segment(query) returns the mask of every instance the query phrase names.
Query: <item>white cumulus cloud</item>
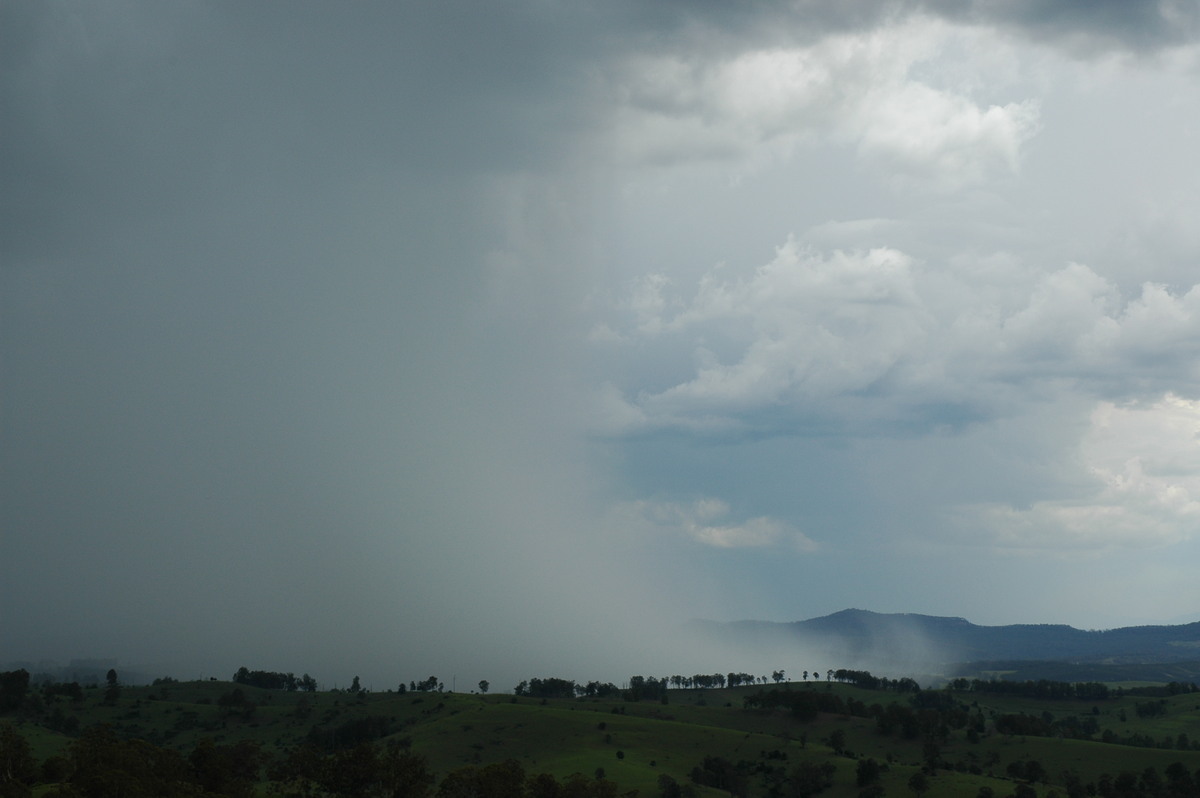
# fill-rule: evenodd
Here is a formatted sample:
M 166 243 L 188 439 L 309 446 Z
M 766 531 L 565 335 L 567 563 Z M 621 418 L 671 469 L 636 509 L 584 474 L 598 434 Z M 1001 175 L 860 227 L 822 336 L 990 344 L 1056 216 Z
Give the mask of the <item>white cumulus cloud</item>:
M 775 518 L 761 516 L 738 520 L 731 519 L 731 509 L 725 501 L 710 497 L 704 497 L 689 503 L 644 500 L 623 504 L 616 509 L 617 523 L 643 531 L 671 534 L 705 545 L 723 549 L 752 548 L 787 545 L 800 552 L 813 552 L 819 547 L 817 543 L 791 525 Z
M 975 35 L 973 31 L 919 18 L 902 25 L 826 36 L 813 42 L 715 54 L 701 50 L 631 57 L 612 79 L 618 104 L 616 123 L 618 150 L 628 163 L 680 163 L 699 160 L 759 161 L 784 156 L 795 146 L 822 142 L 852 144 L 868 163 L 875 164 L 895 182 L 951 191 L 1017 169 L 1021 147 L 1039 128 L 1039 105 L 1034 99 L 1014 99 L 1002 104 L 982 103 L 963 90 L 932 85 L 917 76 L 918 67 L 939 53 L 947 41 Z
M 861 425 L 919 422 L 924 408 L 962 407 L 969 418 L 983 418 L 1018 411 L 1014 404 L 1059 390 L 1077 390 L 1098 400 L 1156 397 L 1170 390 L 1189 396 L 1200 392 L 1200 286 L 1178 293 L 1154 282 L 1143 285 L 1139 297 L 1125 298 L 1115 283 L 1083 264 L 1071 263 L 1051 272 L 975 270 L 964 277 L 959 267 L 924 264 L 896 248 L 818 252 L 789 237 L 770 262 L 749 271 L 719 267 L 698 278 L 690 295 L 677 283 L 655 275 L 636 282 L 624 307 L 629 324 L 609 338 L 638 343 L 637 356 L 648 359 L 642 374 L 690 374 L 665 386 L 643 379 L 606 387 L 602 425 L 614 433 L 664 426 L 701 431 L 785 429 L 805 419 Z M 968 292 L 954 286 L 967 277 L 974 282 Z M 1023 275 L 1024 285 L 1014 285 L 1014 275 Z
M 1003 548 L 1023 550 L 1137 548 L 1154 548 L 1194 538 L 1200 514 L 1200 403 L 1169 394 L 1155 402 L 1122 405 L 1101 401 L 1091 415 L 1089 427 L 1078 447 L 1078 465 L 1091 477 L 1092 489 L 1080 498 L 1037 502 L 1025 509 L 997 503 L 960 509 L 959 522 L 965 535 L 982 529 L 985 540 Z

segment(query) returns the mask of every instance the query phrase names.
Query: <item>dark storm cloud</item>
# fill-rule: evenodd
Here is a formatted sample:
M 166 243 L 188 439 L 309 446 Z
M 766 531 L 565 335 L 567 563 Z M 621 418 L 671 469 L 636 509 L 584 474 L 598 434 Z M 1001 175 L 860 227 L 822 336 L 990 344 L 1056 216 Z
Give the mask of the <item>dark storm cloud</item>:
M 1193 41 L 1200 28 L 1200 5 L 1189 0 L 1080 0 L 1065 2 L 1052 2 L 1045 0 L 1021 0 L 1017 2 L 995 2 L 991 0 L 979 0 L 966 6 L 954 3 L 936 2 L 931 6 L 950 18 L 1000 24 L 1037 38 L 1066 43 L 1085 52 L 1118 49 L 1137 51 L 1151 51 Z
M 868 30 L 916 14 L 932 14 L 956 22 L 1002 27 L 1023 36 L 1065 46 L 1081 54 L 1119 50 L 1149 52 L 1193 41 L 1200 30 L 1200 5 L 1192 0 L 1059 0 L 966 0 L 854 0 L 832 3 L 821 0 L 796 0 L 790 3 L 699 3 L 675 2 L 617 5 L 629 32 L 703 34 L 707 41 L 810 41 L 825 35 Z
M 9 37 L 23 36 L 20 45 L 8 51 L 2 89 L 7 115 L 4 165 L 7 177 L 5 254 L 66 245 L 58 234 L 78 221 L 96 236 L 114 226 L 192 212 L 199 205 L 224 202 L 250 185 L 285 192 L 315 192 L 388 169 L 405 180 L 441 183 L 488 168 L 521 169 L 554 157 L 564 130 L 578 125 L 581 105 L 570 101 L 579 80 L 578 63 L 564 62 L 556 16 L 451 3 L 425 6 L 355 5 L 333 14 L 317 4 L 295 4 L 284 14 L 269 6 L 253 4 L 94 7 L 82 4 L 47 4 L 35 18 L 29 4 L 10 7 Z
M 612 184 L 662 174 L 639 163 L 614 166 L 619 128 L 633 58 L 696 64 L 696 76 L 745 55 L 934 14 L 1049 39 L 1146 50 L 1174 41 L 1158 10 L 1044 13 L 1049 6 L 852 3 L 677 3 L 73 3 L 10 2 L 0 10 L 0 604 L 34 608 L 0 627 L 0 648 L 22 657 L 117 656 L 304 671 L 345 682 L 358 668 L 379 687 L 455 666 L 464 680 L 542 675 L 619 678 L 603 657 L 651 657 L 652 630 L 639 642 L 627 619 L 721 605 L 713 588 L 728 560 L 603 527 L 614 500 L 608 464 L 644 489 L 653 467 L 675 480 L 661 503 L 636 494 L 632 505 L 676 518 L 662 528 L 721 543 L 817 539 L 822 521 L 844 518 L 834 501 L 863 506 L 853 480 L 826 477 L 785 509 L 789 474 L 825 473 L 819 456 L 780 445 L 770 478 L 753 454 L 721 462 L 718 481 L 695 476 L 704 459 L 648 439 L 597 453 L 581 418 L 607 373 L 588 357 L 584 296 L 620 294 L 653 254 L 611 259 L 605 218 L 622 200 Z M 685 197 L 673 232 L 652 200 L 644 219 L 674 252 L 698 226 L 721 239 L 736 225 Z M 819 219 L 792 214 L 738 238 L 737 262 L 753 266 L 785 233 L 831 220 L 823 198 Z M 849 93 L 870 85 L 854 77 L 892 68 L 854 59 L 839 73 L 836 48 L 809 54 Z M 929 110 L 935 132 L 992 112 L 965 102 Z M 841 218 L 852 219 L 872 182 L 824 171 L 828 185 L 851 186 Z M 693 372 L 682 349 L 647 370 L 669 387 Z M 662 82 L 666 98 L 646 116 L 686 105 L 686 83 Z M 806 105 L 781 127 L 830 124 Z M 717 104 L 707 121 L 719 133 L 740 108 Z M 693 164 L 689 143 L 666 136 L 682 171 Z M 816 148 L 811 159 L 846 166 L 854 156 Z M 740 199 L 738 213 L 753 217 L 767 201 Z M 779 572 L 794 562 L 762 548 Z M 745 581 L 754 581 L 759 560 L 745 559 Z M 770 95 L 748 115 L 775 107 Z
M 392 678 L 403 659 L 417 672 L 486 642 L 471 630 L 498 622 L 497 614 L 466 609 L 484 593 L 516 615 L 523 604 L 511 567 L 549 526 L 529 504 L 555 431 L 552 337 L 496 310 L 488 257 L 506 248 L 523 174 L 536 186 L 561 161 L 575 131 L 589 124 L 586 45 L 571 31 L 584 23 L 575 12 L 459 3 L 360 6 L 212 4 L 28 4 L 8 4 L 0 104 L 5 110 L 0 218 L 0 466 L 4 602 L 40 608 L 5 623 L 3 647 L 59 658 L 100 653 L 231 665 L 220 639 L 237 640 L 238 656 L 272 658 L 271 667 L 321 670 L 334 679 L 351 658 Z

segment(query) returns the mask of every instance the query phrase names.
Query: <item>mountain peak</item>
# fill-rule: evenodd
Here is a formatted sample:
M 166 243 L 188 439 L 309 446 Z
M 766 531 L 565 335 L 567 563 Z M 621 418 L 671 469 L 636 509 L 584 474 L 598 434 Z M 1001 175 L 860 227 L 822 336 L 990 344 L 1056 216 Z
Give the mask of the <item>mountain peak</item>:
M 1089 662 L 1166 663 L 1196 659 L 1200 646 L 1200 623 L 1177 626 L 1147 626 L 1086 632 L 1064 624 L 1017 624 L 1001 626 L 980 626 L 958 616 L 936 616 L 908 613 L 883 613 L 851 607 L 825 616 L 790 623 L 745 621 L 729 624 L 705 624 L 710 633 L 746 646 L 770 643 L 806 652 L 820 652 L 848 666 L 893 670 L 897 668 L 934 667 L 944 663 L 992 660 L 1031 660 Z

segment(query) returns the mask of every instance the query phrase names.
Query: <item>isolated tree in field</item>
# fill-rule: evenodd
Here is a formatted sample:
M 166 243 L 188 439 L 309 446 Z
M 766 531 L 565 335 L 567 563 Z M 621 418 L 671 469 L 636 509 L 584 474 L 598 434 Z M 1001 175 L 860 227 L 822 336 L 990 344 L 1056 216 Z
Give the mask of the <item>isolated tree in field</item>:
M 119 697 L 120 691 L 120 686 L 117 673 L 114 669 L 109 669 L 106 675 L 106 680 L 107 686 L 104 697 L 104 702 L 109 705 L 115 704 Z
M 669 775 L 664 773 L 659 775 L 657 782 L 661 798 L 681 798 L 682 792 L 680 785 L 674 778 Z
M 487 693 L 490 686 L 489 680 L 481 680 L 478 684 L 479 691 L 484 694 Z
M 785 670 L 779 670 L 773 671 L 772 676 L 773 681 L 777 684 L 784 680 Z
M 909 778 L 908 783 L 909 788 L 915 792 L 919 797 L 929 790 L 929 781 L 926 775 L 922 771 L 918 771 Z
M 878 781 L 881 776 L 881 767 L 875 759 L 871 758 L 859 759 L 856 769 L 856 782 L 858 787 L 865 787 Z
M 352 683 L 349 689 L 349 693 L 359 693 L 361 689 L 360 680 L 359 676 L 355 675 L 353 678 Z

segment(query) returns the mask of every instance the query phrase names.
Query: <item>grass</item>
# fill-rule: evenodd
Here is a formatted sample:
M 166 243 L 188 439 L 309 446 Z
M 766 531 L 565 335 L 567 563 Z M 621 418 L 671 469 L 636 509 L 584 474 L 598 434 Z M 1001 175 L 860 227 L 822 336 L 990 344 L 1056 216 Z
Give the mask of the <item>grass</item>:
M 189 752 L 204 737 L 223 745 L 248 738 L 274 756 L 305 741 L 314 725 L 328 734 L 355 718 L 387 717 L 392 731 L 386 739 L 407 739 L 440 776 L 461 767 L 515 759 L 531 775 L 547 771 L 561 780 L 575 772 L 591 777 L 600 769 L 625 792 L 636 789 L 641 796 L 658 796 L 657 778 L 666 773 L 682 784 L 705 756 L 791 767 L 802 760 L 835 765 L 834 786 L 823 795 L 854 796 L 857 758 L 871 757 L 887 766 L 881 777 L 888 795 L 909 795 L 908 780 L 924 762 L 923 740 L 880 735 L 873 719 L 824 714 L 809 722 L 798 721 L 784 711 L 743 710 L 742 698 L 763 688 L 669 692 L 669 703 L 587 699 L 545 700 L 513 696 L 440 693 L 288 693 L 210 681 L 123 688 L 115 707 L 104 704 L 102 690 L 87 689 L 80 704 L 61 698 L 42 706 L 40 714 L 13 719 L 39 760 L 65 752 L 72 738 L 47 727 L 46 718 L 75 716 L 80 729 L 98 723 L 111 723 L 122 736 L 139 737 L 161 746 Z M 1085 783 L 1124 771 L 1139 773 L 1150 766 L 1162 773 L 1171 762 L 1182 762 L 1192 773 L 1200 769 L 1200 751 L 1137 747 L 1082 740 L 997 734 L 989 721 L 1002 714 L 1090 718 L 1123 738 L 1135 733 L 1173 742 L 1181 733 L 1200 742 L 1200 692 L 1167 697 L 1165 715 L 1139 718 L 1136 704 L 1159 699 L 1128 695 L 1104 701 L 1040 701 L 1021 697 L 966 693 L 954 695 L 971 713 L 989 719 L 988 730 L 974 743 L 964 730 L 951 730 L 939 747 L 941 760 L 958 769 L 940 768 L 930 779 L 929 796 L 974 796 L 986 784 L 1000 797 L 1013 791 L 1007 765 L 1036 759 L 1045 770 L 1048 785 L 1037 785 L 1041 795 L 1055 785 L 1062 795 L 1063 773 L 1076 772 Z M 871 705 L 908 701 L 907 696 L 826 683 L 784 687 L 793 690 L 824 690 Z M 249 713 L 220 706 L 220 699 L 237 687 L 254 707 Z M 830 748 L 830 737 L 840 731 L 845 741 L 842 755 Z M 702 788 L 700 795 L 728 794 Z

